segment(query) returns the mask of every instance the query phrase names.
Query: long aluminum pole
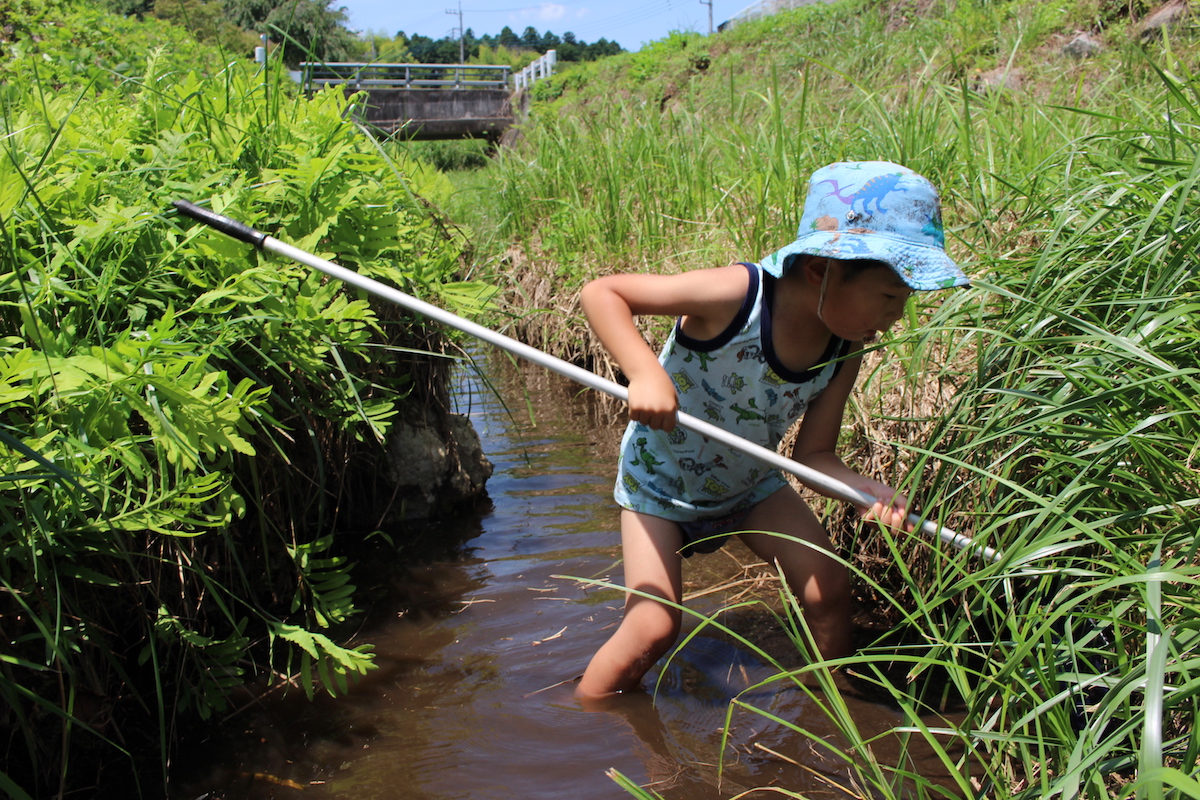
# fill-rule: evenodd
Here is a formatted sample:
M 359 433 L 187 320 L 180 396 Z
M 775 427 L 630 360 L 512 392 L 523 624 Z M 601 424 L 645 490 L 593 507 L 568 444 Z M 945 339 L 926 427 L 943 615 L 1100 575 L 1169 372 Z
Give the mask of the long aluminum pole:
M 281 241 L 229 218 L 180 200 L 173 204 L 183 214 L 242 241 L 293 260 L 496 346 L 575 381 L 628 403 L 628 393 L 626 388 L 589 371 L 341 266 Z M 705 421 L 682 412 L 677 412 L 677 421 L 679 425 L 738 450 L 797 477 L 804 485 L 862 507 L 871 507 L 877 499 L 825 474 Z M 975 544 L 971 538 L 910 513 L 907 519 L 910 524 L 961 549 L 969 549 L 991 562 L 998 562 L 1002 555 L 992 548 Z

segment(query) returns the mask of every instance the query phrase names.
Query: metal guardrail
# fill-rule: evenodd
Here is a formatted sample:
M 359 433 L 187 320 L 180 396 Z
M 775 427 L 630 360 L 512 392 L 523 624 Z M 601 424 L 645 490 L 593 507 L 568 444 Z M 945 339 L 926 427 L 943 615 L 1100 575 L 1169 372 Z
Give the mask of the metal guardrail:
M 331 85 L 343 85 L 353 88 L 508 88 L 511 77 L 511 67 L 504 65 L 482 65 L 326 62 L 301 62 L 299 76 L 300 83 L 307 88 L 321 88 Z

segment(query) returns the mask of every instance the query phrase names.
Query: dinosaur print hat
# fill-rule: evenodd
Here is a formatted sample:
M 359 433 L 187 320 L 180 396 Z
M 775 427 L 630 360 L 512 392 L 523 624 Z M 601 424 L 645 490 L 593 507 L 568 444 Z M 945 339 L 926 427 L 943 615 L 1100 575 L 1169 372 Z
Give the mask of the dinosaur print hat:
M 790 266 L 795 255 L 812 255 L 840 259 L 870 259 L 888 263 L 908 286 L 919 292 L 968 285 L 968 278 L 944 250 L 944 236 L 938 192 L 928 180 L 900 164 L 877 162 L 840 162 L 819 169 L 812 175 L 796 241 L 762 260 L 763 269 L 779 278 Z

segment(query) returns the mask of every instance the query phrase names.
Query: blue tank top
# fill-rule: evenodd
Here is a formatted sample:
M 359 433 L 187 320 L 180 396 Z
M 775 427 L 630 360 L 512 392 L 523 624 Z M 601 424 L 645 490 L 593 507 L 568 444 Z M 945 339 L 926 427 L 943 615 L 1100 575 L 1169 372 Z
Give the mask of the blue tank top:
M 792 424 L 802 416 L 811 401 L 826 387 L 838 371 L 852 343 L 833 336 L 815 367 L 800 373 L 786 368 L 779 360 L 772 345 L 771 309 L 775 279 L 756 265 L 746 264 L 751 283 L 738 315 L 722 333 L 709 341 L 698 341 L 685 334 L 678 320 L 658 359 L 675 383 L 681 410 L 770 449 L 775 449 Z M 631 421 L 622 439 L 614 497 L 621 507 L 676 521 L 685 521 L 729 515 L 749 508 L 787 484 L 781 472 L 720 443 L 679 427 L 668 434 Z

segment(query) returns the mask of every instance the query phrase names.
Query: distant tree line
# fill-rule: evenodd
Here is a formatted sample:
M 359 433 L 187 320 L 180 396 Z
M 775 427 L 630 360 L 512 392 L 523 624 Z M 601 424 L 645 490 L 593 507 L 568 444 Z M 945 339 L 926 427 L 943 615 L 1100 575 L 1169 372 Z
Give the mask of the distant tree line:
M 535 52 L 542 55 L 553 48 L 559 61 L 589 61 L 623 52 L 620 44 L 602 38 L 591 44 L 577 39 L 574 33 L 568 31 L 560 37 L 549 30 L 541 34 L 531 25 L 519 36 L 506 25 L 498 35 L 476 36 L 470 27 L 463 34 L 461 53 L 467 60 L 480 58 L 481 53 L 493 52 L 502 48 L 512 51 Z M 458 63 L 460 56 L 460 41 L 450 36 L 436 39 L 418 34 L 408 35 L 401 31 L 396 34 L 396 39 L 402 41 L 414 61 L 420 63 Z
M 335 6 L 333 0 L 102 0 L 111 10 L 127 15 L 154 15 L 187 28 L 197 40 L 215 42 L 242 55 L 250 55 L 264 33 L 268 37 L 272 52 L 277 53 L 293 68 L 302 60 L 331 61 L 353 61 L 366 60 L 427 63 L 457 63 L 460 58 L 460 40 L 448 36 L 437 40 L 419 34 L 407 35 L 402 31 L 393 36 L 360 35 L 349 29 L 345 7 Z M 469 63 L 505 63 L 520 67 L 552 48 L 560 61 L 588 61 L 622 52 L 620 45 L 602 38 L 591 44 L 578 40 L 571 31 L 561 37 L 549 31 L 542 33 L 528 26 L 520 37 L 507 25 L 498 35 L 477 37 L 469 27 L 462 39 L 462 54 Z

